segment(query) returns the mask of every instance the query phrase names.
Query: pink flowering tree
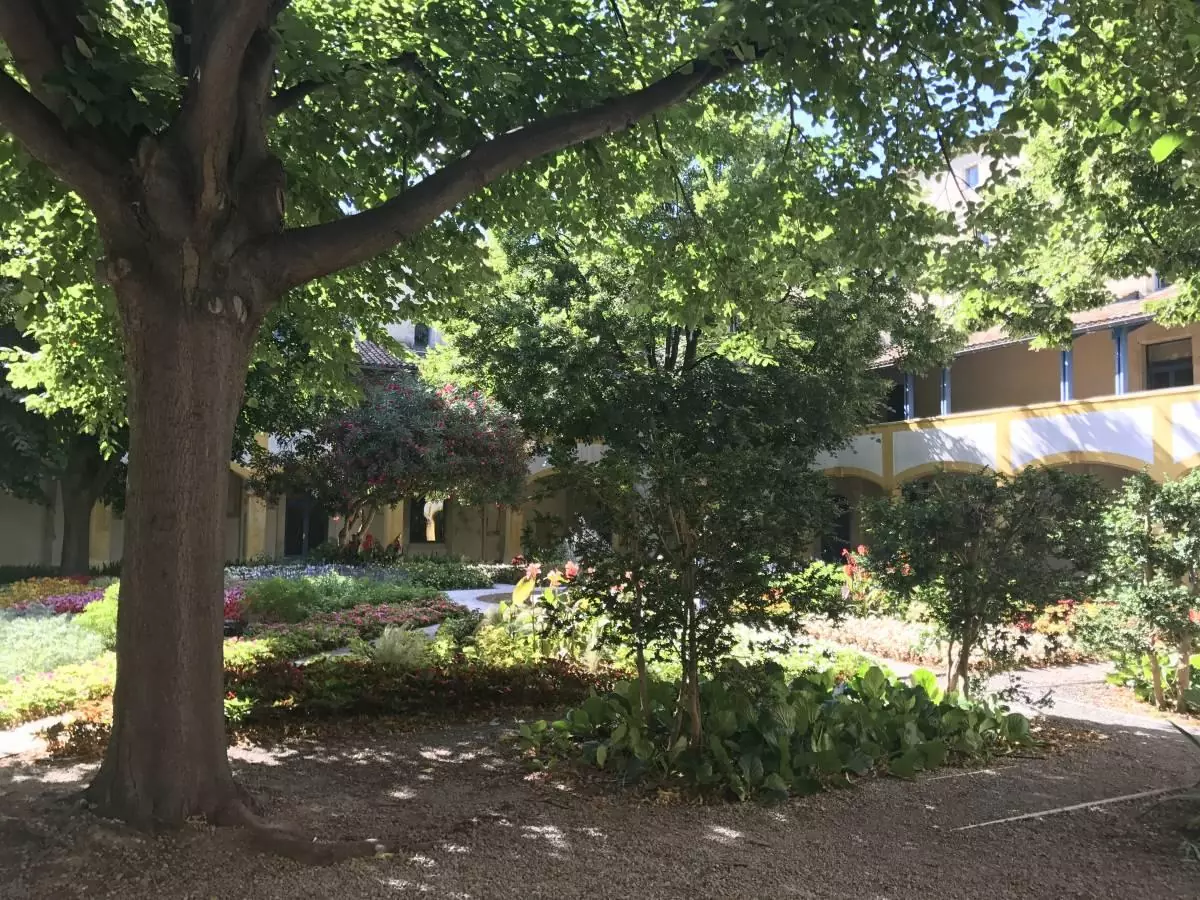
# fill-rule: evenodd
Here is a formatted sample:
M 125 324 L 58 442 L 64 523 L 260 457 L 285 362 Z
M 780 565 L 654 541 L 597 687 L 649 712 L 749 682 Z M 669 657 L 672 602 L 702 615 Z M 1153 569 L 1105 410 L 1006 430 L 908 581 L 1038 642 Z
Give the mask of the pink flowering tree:
M 379 510 L 415 497 L 454 498 L 466 503 L 513 503 L 519 498 L 525 474 L 526 456 L 524 437 L 512 416 L 478 392 L 463 392 L 450 385 L 434 390 L 412 374 L 403 372 L 365 382 L 362 404 L 331 415 L 310 430 L 280 440 L 277 449 L 257 448 L 253 454 L 252 491 L 273 499 L 289 493 L 310 495 L 341 522 L 337 537 L 339 545 L 360 539 Z

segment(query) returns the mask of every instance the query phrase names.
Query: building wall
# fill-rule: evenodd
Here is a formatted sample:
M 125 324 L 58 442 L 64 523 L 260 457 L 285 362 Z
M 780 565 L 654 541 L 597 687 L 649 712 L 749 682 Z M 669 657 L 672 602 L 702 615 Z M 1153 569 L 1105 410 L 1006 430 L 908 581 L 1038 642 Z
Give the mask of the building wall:
M 54 563 L 53 550 L 53 511 L 47 506 L 22 501 L 0 492 L 0 565 L 50 565 Z M 51 525 L 47 529 L 47 520 Z
M 951 408 L 954 413 L 1054 401 L 1059 399 L 1060 375 L 1060 353 L 1052 350 L 1033 351 L 1024 343 L 966 354 L 956 359 L 951 369 Z

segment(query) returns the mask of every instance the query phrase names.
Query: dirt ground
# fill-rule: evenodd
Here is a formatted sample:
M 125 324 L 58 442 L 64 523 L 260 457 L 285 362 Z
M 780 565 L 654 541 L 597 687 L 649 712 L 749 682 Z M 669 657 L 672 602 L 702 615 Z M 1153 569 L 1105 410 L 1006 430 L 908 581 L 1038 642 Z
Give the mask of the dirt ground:
M 912 782 L 875 778 L 850 789 L 769 807 L 754 804 L 698 806 L 653 802 L 610 786 L 529 777 L 511 749 L 497 739 L 506 723 L 431 727 L 411 734 L 351 736 L 272 749 L 234 750 L 238 775 L 258 796 L 270 817 L 327 838 L 374 837 L 401 848 L 394 856 L 315 868 L 253 851 L 240 831 L 193 825 L 176 834 L 146 838 L 80 810 L 73 798 L 92 767 L 19 758 L 0 761 L 0 896 L 6 899 L 83 897 L 160 898 L 390 898 L 409 895 L 433 898 L 845 898 L 849 900 L 953 900 L 957 898 L 1173 898 L 1200 897 L 1200 864 L 1182 859 L 1178 834 L 1167 827 L 1182 815 L 1179 806 L 1143 801 L 1110 805 L 1048 818 L 962 831 L 957 826 L 1160 787 L 1189 785 L 1200 779 L 1200 756 L 1177 735 L 1108 726 L 1102 739 L 1038 758 L 1004 758 L 981 770 L 945 769 Z

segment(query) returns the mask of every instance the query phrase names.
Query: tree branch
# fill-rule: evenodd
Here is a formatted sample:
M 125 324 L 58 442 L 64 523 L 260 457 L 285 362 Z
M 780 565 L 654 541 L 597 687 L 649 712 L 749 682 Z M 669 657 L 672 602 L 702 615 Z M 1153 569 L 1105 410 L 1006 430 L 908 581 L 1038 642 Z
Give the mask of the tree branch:
M 0 4 L 0 37 L 10 51 L 14 64 L 27 81 L 34 96 L 51 110 L 57 110 L 63 99 L 62 95 L 47 86 L 47 78 L 63 66 L 63 50 L 70 47 L 73 53 L 73 43 L 79 27 L 76 15 L 81 12 L 79 3 L 74 0 L 47 0 L 38 3 L 33 0 L 7 0 Z
M 377 207 L 328 223 L 290 230 L 264 243 L 259 260 L 264 276 L 273 278 L 286 289 L 363 262 L 392 248 L 484 186 L 525 163 L 589 140 L 625 131 L 647 116 L 686 100 L 706 86 L 738 69 L 747 61 L 728 51 L 721 66 L 706 60 L 696 60 L 644 88 L 585 109 L 561 114 L 526 125 L 477 145 L 469 153 Z
M 447 96 L 447 91 L 415 52 L 407 52 L 378 63 L 361 62 L 348 65 L 341 73 L 343 77 L 354 71 L 385 71 L 389 69 L 395 69 L 414 76 L 421 82 L 437 92 L 444 100 Z M 270 112 L 271 116 L 277 116 L 296 106 L 309 96 L 323 88 L 335 85 L 338 82 L 318 79 L 307 79 L 283 89 L 271 99 Z
M 84 146 L 78 145 L 65 130 L 56 116 L 8 74 L 0 70 L 0 127 L 10 132 L 29 153 L 49 168 L 90 206 L 102 225 L 114 222 L 124 214 L 121 193 L 121 165 L 115 158 L 109 157 L 101 147 L 93 143 Z
M 196 61 L 189 73 L 190 81 L 181 116 L 182 135 L 197 168 L 198 183 L 197 187 L 198 205 L 202 215 L 212 215 L 221 208 L 230 152 L 239 117 L 229 113 L 237 108 L 239 90 L 246 53 L 255 32 L 269 26 L 268 15 L 273 5 L 272 0 L 237 0 L 208 6 L 199 19 L 192 10 L 194 28 L 191 33 L 191 58 Z

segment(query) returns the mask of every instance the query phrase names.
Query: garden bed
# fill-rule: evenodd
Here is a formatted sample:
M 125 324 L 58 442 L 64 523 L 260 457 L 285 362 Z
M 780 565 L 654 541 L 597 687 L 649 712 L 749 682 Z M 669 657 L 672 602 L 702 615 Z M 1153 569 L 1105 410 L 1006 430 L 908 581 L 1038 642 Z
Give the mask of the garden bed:
M 813 617 L 805 621 L 805 633 L 816 639 L 856 648 L 883 659 L 909 663 L 940 671 L 946 669 L 947 645 L 939 641 L 928 626 L 891 617 L 846 617 L 835 624 L 824 618 Z M 1094 656 L 1074 647 L 1067 636 L 1054 638 L 1034 632 L 1025 633 L 1013 627 L 1007 631 L 1013 655 L 1009 668 L 1026 668 L 1047 666 L 1070 665 L 1094 660 Z M 1002 667 L 978 651 L 972 658 L 972 667 L 979 671 L 993 671 Z

